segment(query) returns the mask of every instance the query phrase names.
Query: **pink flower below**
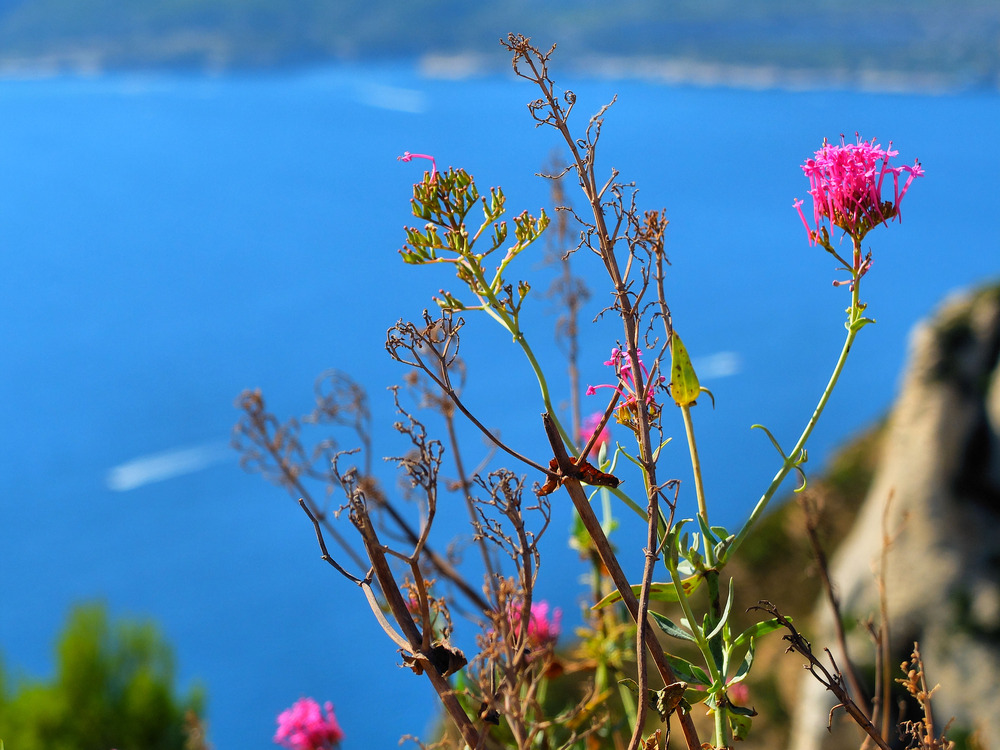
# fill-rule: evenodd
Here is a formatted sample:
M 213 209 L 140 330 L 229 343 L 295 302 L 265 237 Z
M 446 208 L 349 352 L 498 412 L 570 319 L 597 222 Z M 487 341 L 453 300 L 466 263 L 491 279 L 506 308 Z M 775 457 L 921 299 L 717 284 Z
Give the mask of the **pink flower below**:
M 604 414 L 596 412 L 587 417 L 582 423 L 579 437 L 582 444 L 585 446 L 593 435 L 600 424 Z M 610 446 L 611 439 L 610 432 L 606 424 L 598 436 L 593 447 L 595 453 L 599 452 L 602 446 Z
M 738 705 L 746 705 L 749 699 L 749 690 L 745 683 L 740 682 L 732 684 L 727 687 L 727 692 L 730 699 Z
M 856 135 L 857 142 L 837 145 L 824 141 L 822 148 L 815 152 L 815 158 L 807 160 L 801 167 L 810 182 L 809 193 L 813 199 L 815 227 L 810 226 L 801 208 L 803 201 L 797 199 L 793 205 L 797 209 L 809 236 L 810 244 L 815 243 L 824 224 L 839 227 L 859 241 L 873 226 L 899 218 L 899 205 L 914 179 L 925 174 L 918 160 L 911 166 L 892 167 L 889 160 L 899 153 L 892 149 L 892 143 L 884 150 L 874 139 L 868 143 Z M 882 200 L 883 186 L 887 176 L 891 176 L 893 187 L 892 199 Z M 907 173 L 905 183 L 900 187 L 900 176 Z
M 555 644 L 559 636 L 562 611 L 558 608 L 553 608 L 551 618 L 549 614 L 549 605 L 546 601 L 532 602 L 530 610 L 527 641 L 530 648 L 541 649 Z M 522 618 L 522 606 L 519 602 L 510 607 L 509 615 L 511 626 L 516 638 L 520 633 Z
M 344 735 L 335 717 L 332 704 L 327 701 L 324 706 L 325 718 L 318 703 L 310 698 L 302 698 L 289 709 L 282 712 L 277 718 L 278 728 L 273 741 L 291 750 L 332 750 L 337 747 Z

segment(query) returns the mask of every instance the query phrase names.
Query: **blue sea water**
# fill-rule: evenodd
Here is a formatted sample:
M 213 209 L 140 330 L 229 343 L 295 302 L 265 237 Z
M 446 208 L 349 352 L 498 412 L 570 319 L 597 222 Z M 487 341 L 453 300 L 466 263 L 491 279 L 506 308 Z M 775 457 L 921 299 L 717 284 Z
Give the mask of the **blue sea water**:
M 345 369 L 371 388 L 379 456 L 406 449 L 391 433 L 392 404 L 383 389 L 403 376 L 384 353 L 384 330 L 399 318 L 417 317 L 440 287 L 455 288 L 446 270 L 403 267 L 398 257 L 410 188 L 426 166 L 394 159 L 405 150 L 437 155 L 439 165 L 464 166 L 485 186 L 503 184 L 512 212 L 550 205 L 547 183 L 535 176 L 560 145 L 554 131 L 533 128 L 524 105 L 536 92 L 513 79 L 429 80 L 406 68 L 346 67 L 256 76 L 121 75 L 0 81 L 0 422 L 5 426 L 0 455 L 0 650 L 8 673 L 45 676 L 53 669 L 52 643 L 73 602 L 102 599 L 116 615 L 154 618 L 175 647 L 181 684 L 202 683 L 208 690 L 211 739 L 219 750 L 270 747 L 275 715 L 303 694 L 334 702 L 351 747 L 394 747 L 402 733 L 427 733 L 434 701 L 424 682 L 396 666 L 394 647 L 375 627 L 358 591 L 321 562 L 306 519 L 282 491 L 242 472 L 226 446 L 240 389 L 260 386 L 278 415 L 303 414 L 311 408 L 312 381 L 326 367 Z M 1000 98 L 987 94 L 936 96 L 661 87 L 636 81 L 564 81 L 578 96 L 576 128 L 616 93 L 600 142 L 597 171 L 637 183 L 642 208 L 667 208 L 670 300 L 674 321 L 717 399 L 696 411 L 709 497 L 720 521 L 733 526 L 744 518 L 775 470 L 773 450 L 749 425 L 760 421 L 791 445 L 825 383 L 840 346 L 846 290 L 833 288 L 834 262 L 807 243 L 791 201 L 806 195 L 799 164 L 827 138 L 855 132 L 893 142 L 904 162 L 919 157 L 927 172 L 903 202 L 903 224 L 869 234 L 876 262 L 862 292 L 878 324 L 864 331 L 809 453 L 814 471 L 837 444 L 885 412 L 895 393 L 910 328 L 948 294 L 1000 274 L 995 206 Z M 467 400 L 514 445 L 545 461 L 537 387 L 505 338 L 484 319 L 470 316 L 464 344 L 472 372 Z M 583 593 L 573 555 L 564 548 L 569 512 L 557 499 L 540 589 L 574 623 Z M 565 402 L 549 304 L 538 298 L 527 331 Z M 618 331 L 605 319 L 583 334 L 584 382 L 606 382 L 602 365 Z M 580 255 L 576 264 L 594 291 L 589 317 L 608 301 L 593 259 Z M 639 528 L 625 518 L 616 542 L 641 562 Z M 542 291 L 551 272 L 536 257 L 522 258 L 520 270 Z M 678 439 L 665 456 L 686 477 L 685 450 Z M 467 463 L 486 450 L 469 432 Z

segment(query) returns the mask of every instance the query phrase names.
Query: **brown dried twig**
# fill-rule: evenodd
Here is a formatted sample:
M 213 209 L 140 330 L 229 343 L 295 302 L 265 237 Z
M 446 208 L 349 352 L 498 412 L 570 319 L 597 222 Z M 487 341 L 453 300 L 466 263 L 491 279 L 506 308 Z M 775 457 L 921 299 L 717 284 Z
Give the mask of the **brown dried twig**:
M 848 650 L 839 599 L 830 575 L 828 559 L 819 538 L 820 511 L 819 500 L 815 494 L 796 494 L 796 500 L 802 510 L 808 539 L 813 552 L 825 595 L 832 611 L 837 644 L 841 652 L 846 671 L 845 679 L 851 693 L 860 703 L 859 707 L 868 719 L 872 718 L 866 699 Z
M 578 479 L 572 476 L 575 465 L 569 456 L 554 424 L 547 414 L 543 414 L 543 423 L 560 470 L 566 475 L 562 485 L 567 491 L 595 547 L 630 615 L 639 627 L 647 629 L 644 645 L 665 685 L 670 685 L 679 682 L 666 660 L 663 650 L 636 598 L 598 519 Z M 701 743 L 689 714 L 683 713 L 680 718 L 686 744 L 690 750 L 700 750 Z M 640 665 L 646 661 L 642 657 Z
M 587 220 L 573 212 L 581 225 L 581 247 L 587 247 L 600 259 L 612 283 L 615 297 L 608 309 L 614 310 L 623 322 L 624 342 L 622 346 L 633 381 L 635 402 L 644 407 L 651 402 L 652 391 L 661 384 L 655 376 L 659 362 L 652 362 L 649 378 L 639 363 L 639 347 L 653 348 L 656 342 L 648 340 L 651 323 L 641 332 L 644 311 L 648 305 L 656 306 L 658 302 L 642 302 L 650 283 L 657 235 L 651 235 L 639 218 L 634 185 L 620 183 L 615 169 L 602 184 L 596 177 L 595 158 L 605 115 L 614 99 L 589 119 L 583 138 L 574 138 L 567 123 L 577 98 L 570 90 L 559 97 L 547 67 L 554 47 L 543 53 L 522 35 L 512 34 L 500 42 L 512 55 L 514 74 L 533 83 L 543 95 L 527 106 L 536 124 L 552 127 L 559 132 L 569 152 L 570 170 L 575 172 L 589 208 Z M 640 630 L 637 642 L 637 665 L 640 685 L 646 685 L 644 647 L 651 648 L 666 685 L 675 682 L 656 641 L 645 634 L 649 580 L 644 580 L 640 598 L 636 599 L 623 576 L 614 578 L 618 564 L 574 474 L 574 466 L 557 434 L 548 430 L 551 418 L 546 414 L 546 425 L 563 482 L 616 584 Z M 661 491 L 656 472 L 656 463 L 651 432 L 660 416 L 660 408 L 636 408 L 632 425 L 640 448 L 638 458 L 646 480 L 646 509 L 652 533 L 647 555 L 656 549 L 656 525 L 659 519 L 658 501 Z M 685 738 L 691 750 L 701 747 L 692 722 L 684 715 Z M 642 740 L 638 724 L 628 748 L 637 750 Z M 620 258 L 619 243 L 625 248 Z
M 464 323 L 460 318 L 456 322 L 447 310 L 440 319 L 434 320 L 425 310 L 423 326 L 401 320 L 387 332 L 386 348 L 392 358 L 401 363 L 417 368 L 425 373 L 469 420 L 474 425 L 497 447 L 528 466 L 547 474 L 548 470 L 505 444 L 488 428 L 479 421 L 464 404 L 452 382 L 449 370 L 458 355 L 459 345 L 459 332 Z
M 789 643 L 786 653 L 795 652 L 806 658 L 807 662 L 804 666 L 824 687 L 835 695 L 839 702 L 830 711 L 828 729 L 837 708 L 842 708 L 867 734 L 881 750 L 890 750 L 889 745 L 859 706 L 852 699 L 846 686 L 845 679 L 829 649 L 824 649 L 832 667 L 828 670 L 813 653 L 811 645 L 797 630 L 791 622 L 770 602 L 763 600 L 749 610 L 760 610 L 766 612 L 778 621 L 788 632 L 782 639 Z

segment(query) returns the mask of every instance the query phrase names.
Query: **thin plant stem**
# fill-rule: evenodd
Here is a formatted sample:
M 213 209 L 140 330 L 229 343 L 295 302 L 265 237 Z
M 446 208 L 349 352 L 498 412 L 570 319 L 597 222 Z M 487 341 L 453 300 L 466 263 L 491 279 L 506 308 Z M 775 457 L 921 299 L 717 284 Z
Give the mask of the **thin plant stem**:
M 539 385 L 545 411 L 550 414 L 561 436 L 566 444 L 570 446 L 576 446 L 575 442 L 562 425 L 557 416 L 552 404 L 548 385 L 544 373 L 535 356 L 532 349 L 519 325 L 519 320 L 516 312 L 512 315 L 507 313 L 490 284 L 486 280 L 477 264 L 469 263 L 466 265 L 474 275 L 482 288 L 482 294 L 476 294 L 485 301 L 482 309 L 504 327 L 512 336 L 514 340 L 521 348 L 526 356 Z
M 711 653 L 709 642 L 699 628 L 690 601 L 681 581 L 677 568 L 673 563 L 671 557 L 667 554 L 668 566 L 681 609 L 689 625 L 696 643 L 704 658 L 709 671 L 709 675 L 714 682 L 718 682 L 720 674 Z
M 800 498 L 800 504 L 804 512 L 806 533 L 815 558 L 817 567 L 826 597 L 832 611 L 836 637 L 845 665 L 845 678 L 853 696 L 861 702 L 864 694 L 861 688 L 861 684 L 849 655 L 839 600 L 830 575 L 828 559 L 820 542 L 817 531 L 818 526 L 817 509 L 806 499 Z M 863 703 L 859 703 L 859 707 L 868 717 L 873 718 Z
M 699 512 L 706 528 L 710 526 L 703 484 L 703 479 L 690 406 L 685 403 L 681 408 L 691 460 Z M 710 603 L 710 619 L 713 629 L 721 615 L 721 603 L 719 597 L 718 572 L 714 570 L 716 563 L 714 546 L 707 535 L 704 539 L 705 560 L 708 570 L 704 574 L 709 585 Z M 715 727 L 715 744 L 720 747 L 728 747 L 728 731 L 727 712 L 724 704 L 720 703 L 714 711 Z M 711 642 L 701 638 L 698 643 L 707 664 L 714 667 Z M 700 630 L 695 625 L 696 621 L 686 612 L 689 622 L 696 633 L 701 636 Z M 713 640 L 721 640 L 720 632 Z
M 798 440 L 789 454 L 785 457 L 779 470 L 758 502 L 747 521 L 727 551 L 727 557 L 733 554 L 746 539 L 755 524 L 759 520 L 771 499 L 788 474 L 800 464 L 804 448 L 831 396 L 849 355 L 858 332 L 868 320 L 862 317 L 863 310 L 859 301 L 860 278 L 856 274 L 852 287 L 852 300 L 848 318 L 846 339 L 831 376 L 811 416 Z M 860 252 L 859 243 L 856 242 L 855 255 Z
M 645 562 L 638 606 L 640 620 L 644 622 L 648 616 L 650 587 L 652 583 L 653 573 L 658 556 L 658 527 L 659 515 L 657 494 L 654 490 L 649 497 L 646 547 L 644 551 Z M 646 669 L 639 669 L 637 673 L 640 700 L 633 734 L 629 746 L 629 750 L 637 750 L 642 742 L 642 733 L 649 701 L 641 700 L 648 692 L 648 674 Z M 645 660 L 647 629 L 641 626 L 637 631 L 636 652 L 637 664 Z M 644 475 L 645 482 L 648 487 L 648 476 Z
M 702 473 L 693 424 L 689 405 L 682 405 L 681 408 L 690 454 L 699 514 L 708 528 L 709 524 L 707 506 L 704 490 Z M 714 554 L 714 548 L 709 539 L 705 537 L 705 553 L 706 561 L 709 567 L 714 567 L 715 563 Z

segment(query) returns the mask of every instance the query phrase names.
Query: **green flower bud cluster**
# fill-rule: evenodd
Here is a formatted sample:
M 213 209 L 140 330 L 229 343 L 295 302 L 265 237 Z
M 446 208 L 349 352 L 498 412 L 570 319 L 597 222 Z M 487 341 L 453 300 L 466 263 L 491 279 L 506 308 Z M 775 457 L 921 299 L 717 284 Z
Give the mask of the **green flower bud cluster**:
M 435 300 L 443 310 L 483 309 L 503 317 L 516 317 L 531 285 L 520 280 L 515 287 L 504 279 L 504 273 L 509 263 L 536 240 L 550 223 L 543 209 L 538 219 L 526 211 L 513 218 L 515 242 L 508 247 L 495 269 L 487 269 L 485 259 L 506 244 L 509 235 L 508 222 L 502 218 L 506 212 L 506 199 L 501 188 L 491 188 L 488 196 L 481 196 L 471 175 L 463 169 L 450 168 L 445 172 L 426 174 L 423 181 L 414 185 L 411 206 L 413 216 L 426 222 L 423 229 L 405 227 L 406 245 L 399 251 L 404 261 L 410 264 L 453 263 L 458 277 L 476 298 L 477 304 L 468 304 L 451 292 L 443 291 Z M 481 207 L 481 218 L 473 209 Z

